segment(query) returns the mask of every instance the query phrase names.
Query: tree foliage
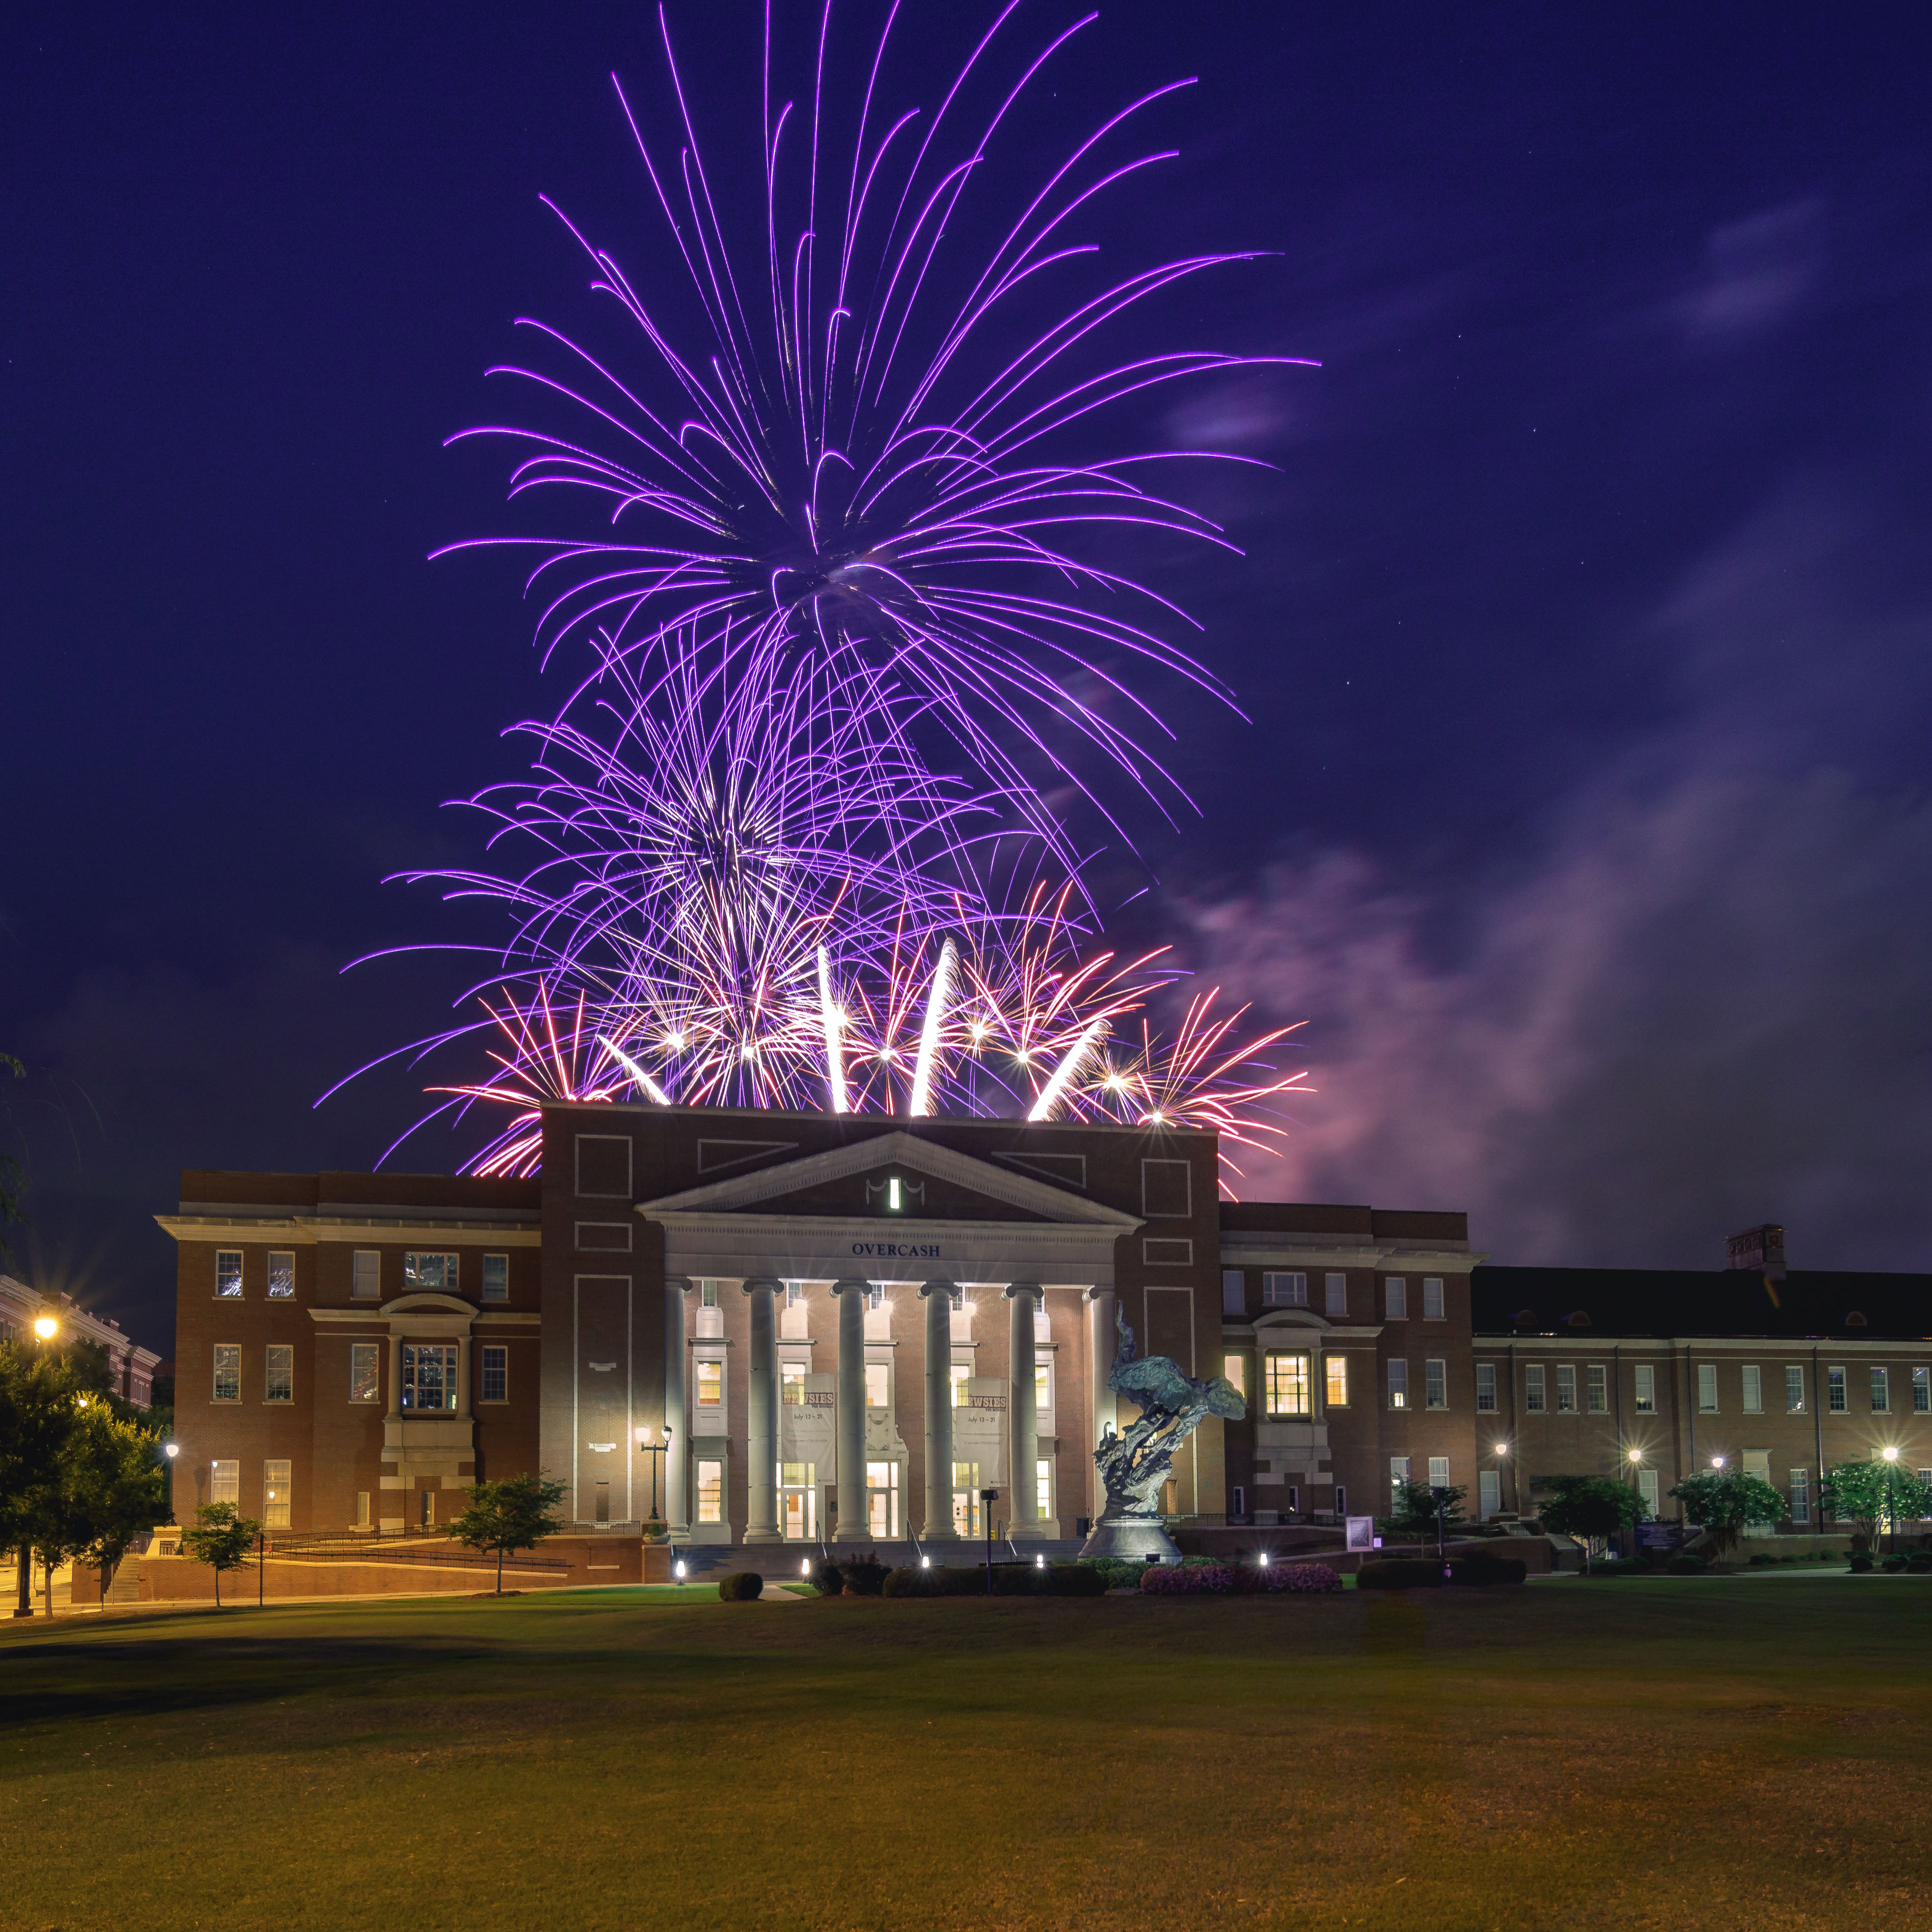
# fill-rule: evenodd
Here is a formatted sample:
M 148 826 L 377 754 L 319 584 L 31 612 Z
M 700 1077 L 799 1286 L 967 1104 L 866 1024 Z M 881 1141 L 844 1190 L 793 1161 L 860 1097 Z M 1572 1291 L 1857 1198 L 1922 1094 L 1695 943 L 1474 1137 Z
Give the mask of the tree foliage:
M 1461 1505 L 1467 1495 L 1466 1486 L 1429 1486 L 1402 1479 L 1395 1485 L 1391 1512 L 1384 1520 L 1384 1528 L 1398 1535 L 1420 1538 L 1433 1533 L 1440 1544 L 1448 1530 L 1464 1521 Z
M 262 1529 L 260 1522 L 240 1516 L 235 1504 L 219 1502 L 198 1508 L 194 1523 L 183 1531 L 181 1546 L 184 1553 L 212 1568 L 215 1574 L 215 1604 L 220 1607 L 220 1586 L 222 1573 L 244 1564 Z
M 1895 1520 L 1912 1520 L 1932 1515 L 1932 1486 L 1904 1465 L 1877 1460 L 1839 1465 L 1828 1471 L 1822 1492 L 1832 1516 L 1852 1522 L 1869 1542 L 1878 1535 L 1888 1513 Z
M 1671 1489 L 1670 1496 L 1680 1502 L 1685 1520 L 1706 1530 L 1713 1556 L 1721 1555 L 1735 1543 L 1749 1524 L 1778 1522 L 1786 1514 L 1788 1505 L 1780 1492 L 1761 1478 L 1743 1472 L 1712 1472 L 1689 1476 Z
M 0 1342 L 0 1544 L 17 1551 L 47 1546 L 60 1516 L 62 1468 L 82 1411 L 73 1366 L 58 1352 Z
M 1592 1560 L 1589 1545 L 1597 1539 L 1611 1538 L 1643 1520 L 1648 1513 L 1641 1498 L 1630 1486 L 1613 1478 L 1599 1475 L 1563 1475 L 1549 1479 L 1550 1498 L 1539 1505 L 1538 1514 L 1546 1529 L 1585 1540 L 1586 1568 Z
M 61 1528 L 68 1550 L 100 1569 L 104 1593 L 134 1540 L 169 1516 L 168 1481 L 156 1433 L 119 1414 L 106 1401 L 91 1399 L 82 1408 L 61 1468 Z
M 499 1480 L 478 1482 L 466 1491 L 467 1504 L 449 1525 L 452 1537 L 467 1546 L 498 1553 L 497 1593 L 502 1593 L 503 1556 L 507 1551 L 529 1549 L 564 1527 L 561 1519 L 552 1513 L 564 1494 L 564 1485 L 526 1472 Z

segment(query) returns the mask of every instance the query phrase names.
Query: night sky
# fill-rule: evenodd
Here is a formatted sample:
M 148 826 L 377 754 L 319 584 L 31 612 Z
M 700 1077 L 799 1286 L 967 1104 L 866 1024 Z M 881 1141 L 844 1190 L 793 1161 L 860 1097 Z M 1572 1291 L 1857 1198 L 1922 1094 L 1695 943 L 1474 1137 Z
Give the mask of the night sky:
M 1160 560 L 1160 584 L 1205 622 L 1198 653 L 1235 686 L 1246 718 L 1162 688 L 1199 819 L 1136 828 L 1160 884 L 1120 929 L 1178 940 L 1199 974 L 1304 1030 L 1313 1079 L 1280 1165 L 1256 1164 L 1249 1194 L 1471 1210 L 1475 1244 L 1509 1262 L 1718 1266 L 1727 1231 L 1780 1219 L 1796 1266 L 1925 1268 L 1932 1140 L 1932 818 L 1923 772 L 1932 680 L 1932 45 L 1910 8 L 1108 6 L 1054 98 L 1084 127 L 1149 80 L 1202 77 L 1160 124 L 1182 158 L 1094 230 L 1134 259 L 1197 243 L 1276 251 L 1214 279 L 1147 326 L 1168 341 L 1320 359 L 1166 398 L 1156 431 L 1274 463 L 1192 481 L 1247 555 Z M 574 326 L 590 310 L 580 260 L 537 196 L 548 191 L 642 268 L 663 250 L 607 74 L 658 101 L 653 13 L 639 5 L 356 10 L 16 8 L 4 32 L 4 574 L 0 1041 L 29 1063 L 0 1120 L 32 1173 L 28 1272 L 170 1346 L 173 1253 L 148 1216 L 172 1207 L 181 1166 L 366 1167 L 412 1114 L 410 1082 L 380 1076 L 310 1106 L 345 1072 L 437 1024 L 459 980 L 446 959 L 339 969 L 362 952 L 459 932 L 432 892 L 381 882 L 401 868 L 474 860 L 478 828 L 442 802 L 519 769 L 500 730 L 558 697 L 538 674 L 516 574 L 500 561 L 425 561 L 438 544 L 506 528 L 501 451 L 445 451 L 442 437 L 503 408 L 482 377 L 524 313 Z M 755 10 L 719 0 L 671 10 L 700 118 L 755 113 Z M 978 13 L 914 3 L 944 65 Z M 402 1164 L 446 1169 L 462 1150 L 431 1136 Z M 1138 875 L 1120 852 L 1099 874 L 1123 895 Z

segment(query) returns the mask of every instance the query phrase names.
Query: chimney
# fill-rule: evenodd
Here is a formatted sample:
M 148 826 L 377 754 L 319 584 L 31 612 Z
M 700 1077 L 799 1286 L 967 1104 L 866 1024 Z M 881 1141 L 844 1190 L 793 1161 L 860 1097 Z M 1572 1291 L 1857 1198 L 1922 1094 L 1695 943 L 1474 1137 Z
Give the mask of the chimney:
M 1783 1281 L 1786 1276 L 1784 1228 L 1777 1224 L 1764 1224 L 1726 1238 L 1726 1268 L 1759 1273 L 1771 1281 Z

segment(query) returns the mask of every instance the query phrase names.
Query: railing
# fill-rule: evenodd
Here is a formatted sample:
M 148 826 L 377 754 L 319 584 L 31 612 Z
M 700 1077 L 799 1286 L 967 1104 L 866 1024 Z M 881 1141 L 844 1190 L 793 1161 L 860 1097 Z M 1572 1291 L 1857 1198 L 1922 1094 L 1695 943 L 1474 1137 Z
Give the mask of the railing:
M 314 1558 L 496 1570 L 497 1553 L 423 1537 L 411 1538 L 406 1544 L 393 1538 L 377 1544 L 367 1540 L 326 1537 L 282 1538 L 266 1540 L 265 1554 L 290 1559 Z M 570 1565 L 563 1558 L 543 1558 L 538 1552 L 506 1552 L 502 1568 L 550 1574 L 567 1571 Z

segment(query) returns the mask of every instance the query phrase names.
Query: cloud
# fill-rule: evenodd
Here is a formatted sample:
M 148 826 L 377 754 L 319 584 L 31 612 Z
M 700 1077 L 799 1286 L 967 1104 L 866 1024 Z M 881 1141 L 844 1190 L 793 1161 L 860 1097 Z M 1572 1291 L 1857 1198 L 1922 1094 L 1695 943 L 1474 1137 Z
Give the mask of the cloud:
M 1682 298 L 1679 310 L 1687 334 L 1694 341 L 1720 343 L 1752 334 L 1780 321 L 1796 308 L 1811 289 L 1822 266 L 1826 206 L 1821 198 L 1811 196 L 1786 203 L 1714 230 L 1707 238 L 1702 263 Z
M 1792 509 L 1786 505 L 1723 550 L 1668 606 L 1659 628 L 1677 651 L 1685 710 L 1561 804 L 1530 848 L 1481 880 L 1397 890 L 1358 856 L 1336 853 L 1270 869 L 1256 890 L 1192 908 L 1202 965 L 1228 990 L 1279 1018 L 1305 1017 L 1318 1096 L 1300 1102 L 1286 1156 L 1250 1176 L 1249 1195 L 1472 1209 L 1475 1242 L 1514 1262 L 1719 1266 L 1725 1234 L 1766 1218 L 1787 1222 L 1796 1265 L 1926 1267 L 1923 1178 L 1932 1161 L 1932 806 L 1866 785 L 1848 727 L 1808 739 L 1808 687 L 1799 680 L 1768 695 L 1737 662 L 1740 634 L 1760 626 L 1773 663 L 1804 634 L 1840 674 L 1856 674 L 1867 626 L 1826 636 L 1819 544 L 1810 582 L 1792 580 Z

